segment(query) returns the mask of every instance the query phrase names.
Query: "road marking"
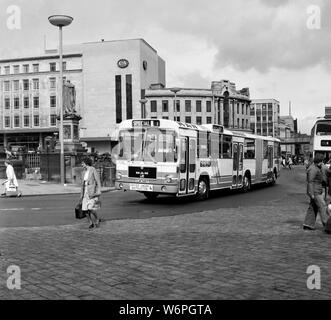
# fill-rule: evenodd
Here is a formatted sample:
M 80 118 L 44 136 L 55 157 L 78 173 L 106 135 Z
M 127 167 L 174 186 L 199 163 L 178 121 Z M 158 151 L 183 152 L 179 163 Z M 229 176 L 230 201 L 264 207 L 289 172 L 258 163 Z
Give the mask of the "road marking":
M 23 208 L 9 208 L 5 209 L 0 209 L 0 211 L 21 211 L 25 209 Z

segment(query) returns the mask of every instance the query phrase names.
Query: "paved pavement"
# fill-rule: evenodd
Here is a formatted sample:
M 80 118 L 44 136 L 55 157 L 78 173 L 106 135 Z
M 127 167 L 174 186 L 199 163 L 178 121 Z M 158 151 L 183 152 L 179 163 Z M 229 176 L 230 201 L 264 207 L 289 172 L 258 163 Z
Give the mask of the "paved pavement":
M 51 183 L 46 181 L 38 180 L 18 180 L 19 190 L 22 192 L 23 196 L 51 195 L 56 194 L 75 194 L 80 193 L 80 187 L 76 185 L 72 184 L 67 184 L 63 185 L 59 183 Z M 116 189 L 113 187 L 102 187 L 102 192 L 112 191 Z
M 249 207 L 239 207 L 208 210 L 208 200 L 204 212 L 146 219 L 119 220 L 107 221 L 97 229 L 90 231 L 86 229 L 86 222 L 63 226 L 0 228 L 0 299 L 331 299 L 330 247 L 331 236 L 324 234 L 319 223 L 316 231 L 302 231 L 301 226 L 308 203 L 305 195 L 304 170 L 298 167 L 291 171 L 283 170 L 282 174 L 287 184 L 287 193 L 282 200 Z M 11 264 L 21 267 L 21 290 L 10 290 L 6 288 L 7 276 L 6 271 Z M 311 290 L 307 288 L 307 267 L 317 265 L 321 271 L 321 290 Z

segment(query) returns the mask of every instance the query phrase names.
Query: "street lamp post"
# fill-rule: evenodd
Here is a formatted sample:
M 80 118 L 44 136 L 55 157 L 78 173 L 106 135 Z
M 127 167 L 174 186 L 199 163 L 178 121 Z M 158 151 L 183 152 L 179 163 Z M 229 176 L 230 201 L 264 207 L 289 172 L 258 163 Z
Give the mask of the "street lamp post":
M 181 88 L 173 87 L 175 88 L 171 88 L 170 91 L 174 93 L 174 117 L 175 119 L 173 120 L 177 121 L 176 108 L 176 97 L 177 93 L 181 90 Z
M 141 103 L 141 116 L 144 120 L 146 117 L 146 113 L 145 104 L 146 104 L 148 100 L 146 99 L 142 99 L 138 101 Z
M 73 18 L 69 16 L 63 15 L 51 15 L 48 19 L 51 24 L 55 26 L 59 27 L 59 72 L 60 70 L 59 79 L 59 97 L 60 119 L 59 137 L 60 141 L 60 172 L 61 184 L 65 184 L 64 167 L 64 152 L 63 129 L 63 53 L 62 28 L 66 26 L 70 25 L 73 20 Z

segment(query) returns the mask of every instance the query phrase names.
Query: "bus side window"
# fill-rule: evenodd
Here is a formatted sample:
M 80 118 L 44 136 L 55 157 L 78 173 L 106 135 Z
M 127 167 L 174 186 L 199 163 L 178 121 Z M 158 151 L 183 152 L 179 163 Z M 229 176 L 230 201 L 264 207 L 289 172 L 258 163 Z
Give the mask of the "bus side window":
M 230 136 L 223 135 L 223 145 L 222 143 L 223 158 L 232 158 L 232 137 Z
M 219 145 L 220 147 L 219 140 L 219 134 L 212 133 L 211 136 L 211 157 L 215 159 L 219 158 Z

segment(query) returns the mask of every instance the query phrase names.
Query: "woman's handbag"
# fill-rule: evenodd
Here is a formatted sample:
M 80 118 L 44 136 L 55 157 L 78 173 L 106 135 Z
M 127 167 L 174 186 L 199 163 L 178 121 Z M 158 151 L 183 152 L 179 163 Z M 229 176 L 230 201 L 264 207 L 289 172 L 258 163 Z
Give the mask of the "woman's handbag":
M 75 208 L 75 215 L 76 219 L 82 219 L 86 217 L 86 215 L 84 211 L 82 209 L 82 203 L 78 203 Z
M 18 191 L 16 186 L 11 184 L 9 184 L 6 188 L 5 192 L 7 197 L 17 197 L 18 195 Z

